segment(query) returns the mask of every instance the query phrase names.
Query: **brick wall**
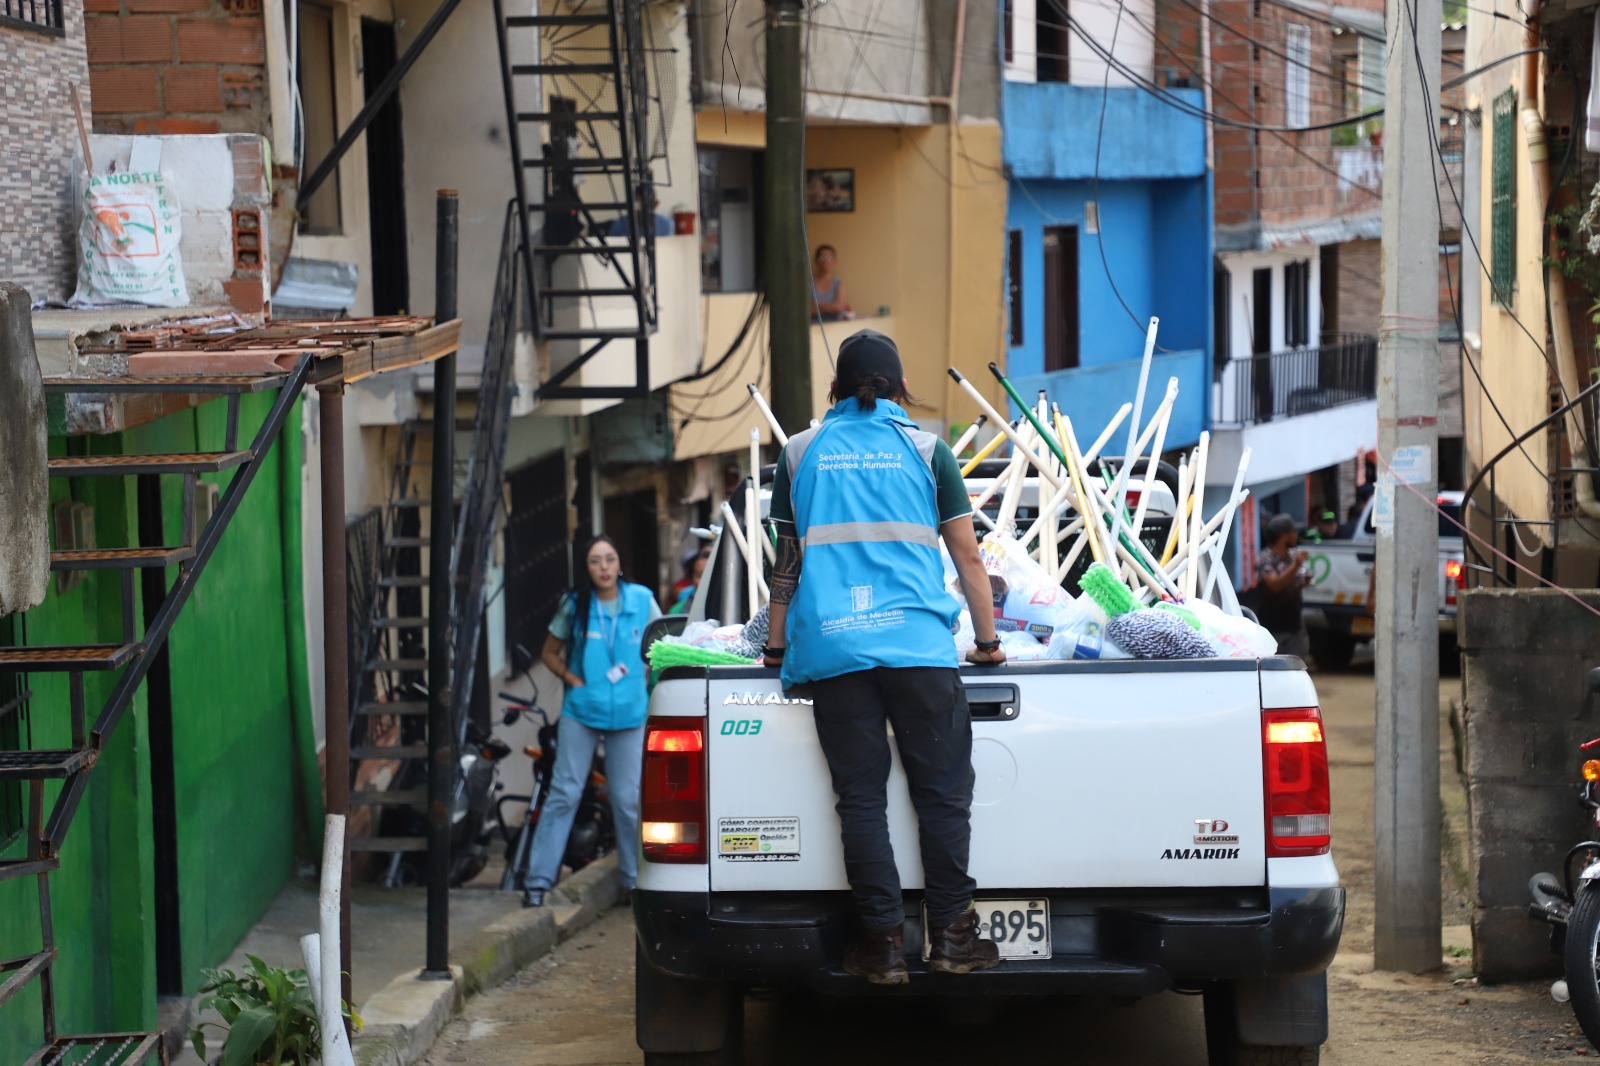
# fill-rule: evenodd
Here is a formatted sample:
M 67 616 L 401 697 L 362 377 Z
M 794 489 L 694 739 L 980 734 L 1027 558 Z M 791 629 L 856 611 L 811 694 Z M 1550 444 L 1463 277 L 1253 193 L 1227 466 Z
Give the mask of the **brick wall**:
M 1333 28 L 1325 22 L 1277 4 L 1248 0 L 1220 0 L 1212 5 L 1213 107 L 1219 116 L 1265 126 L 1289 126 L 1287 111 L 1287 40 L 1290 25 L 1304 26 L 1310 33 L 1309 125 L 1344 117 L 1343 90 L 1332 60 Z M 1376 190 L 1339 190 L 1337 158 L 1330 131 L 1271 133 L 1237 129 L 1215 125 L 1216 222 L 1220 227 L 1258 221 L 1268 227 L 1327 220 L 1352 211 L 1365 212 L 1379 205 Z
M 76 267 L 73 227 L 78 140 L 69 86 L 78 85 L 86 115 L 90 107 L 91 94 L 84 39 L 84 14 L 81 0 L 64 0 L 64 36 L 54 36 L 0 25 L 0 143 L 7 158 L 0 168 L 0 278 L 26 287 L 32 299 L 64 300 L 71 293 Z
M 96 96 L 94 126 L 97 132 L 182 134 L 227 132 L 268 133 L 265 37 L 260 0 L 85 0 L 89 69 Z

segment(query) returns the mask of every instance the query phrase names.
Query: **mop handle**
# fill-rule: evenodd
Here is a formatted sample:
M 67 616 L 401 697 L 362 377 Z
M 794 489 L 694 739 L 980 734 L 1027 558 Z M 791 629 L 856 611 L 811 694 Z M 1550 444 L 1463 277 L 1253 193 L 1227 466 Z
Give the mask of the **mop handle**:
M 995 452 L 1000 445 L 1008 439 L 1006 433 L 998 433 L 961 468 L 963 477 L 970 476 L 977 466 Z M 980 418 L 987 418 L 987 415 L 980 415 Z
M 1020 438 L 1017 433 L 980 392 L 954 367 L 948 369 L 949 374 L 974 402 L 991 417 L 1015 446 L 1025 451 L 1041 476 L 1054 488 L 1059 488 L 1062 482 L 1029 448 Z
M 1047 432 L 1029 406 L 1021 398 L 1016 389 L 1000 369 L 996 363 L 990 362 L 989 367 L 990 371 L 1038 434 L 1044 439 L 1059 462 L 1065 466 L 1068 461 L 1066 453 L 1052 435 Z
M 786 446 L 788 442 L 788 436 L 784 431 L 758 387 L 753 383 L 748 383 L 747 388 L 758 408 L 768 423 L 774 437 L 780 445 Z
M 968 446 L 987 421 L 987 415 L 981 413 L 976 420 L 968 427 L 952 447 L 952 454 L 959 456 L 960 452 Z

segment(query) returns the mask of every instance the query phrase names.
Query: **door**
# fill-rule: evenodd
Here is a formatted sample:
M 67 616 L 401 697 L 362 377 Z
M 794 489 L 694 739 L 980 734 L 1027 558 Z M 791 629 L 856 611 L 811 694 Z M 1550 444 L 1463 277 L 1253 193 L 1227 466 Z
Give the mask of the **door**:
M 511 498 L 505 529 L 505 567 L 504 590 L 507 648 L 520 643 L 537 656 L 543 647 L 547 628 L 565 591 L 570 587 L 566 529 L 567 511 L 565 455 L 560 451 L 510 472 L 506 478 Z
M 1273 268 L 1256 268 L 1252 275 L 1252 334 L 1251 338 L 1252 362 L 1251 387 L 1254 406 L 1254 422 L 1271 421 L 1273 409 L 1273 388 L 1270 355 L 1272 347 L 1273 295 Z
M 365 134 L 368 165 L 368 193 L 373 309 L 378 316 L 405 313 L 411 308 L 407 254 L 402 129 L 399 95 L 392 94 L 370 125 Z M 370 99 L 396 65 L 398 54 L 395 27 L 390 23 L 365 18 L 361 19 L 364 94 Z
M 1044 368 L 1047 372 L 1079 367 L 1078 227 L 1074 226 L 1045 227 L 1044 236 L 1045 344 Z

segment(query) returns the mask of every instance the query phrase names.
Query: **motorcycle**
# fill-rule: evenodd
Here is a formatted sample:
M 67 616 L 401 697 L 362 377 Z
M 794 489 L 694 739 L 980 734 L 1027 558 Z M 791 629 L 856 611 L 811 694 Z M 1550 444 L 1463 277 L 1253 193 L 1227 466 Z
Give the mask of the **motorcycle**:
M 450 809 L 449 885 L 456 888 L 473 880 L 487 866 L 490 845 L 497 830 L 499 806 L 493 799 L 503 788 L 498 781 L 499 764 L 513 752 L 510 746 L 475 722 L 467 722 L 465 734 L 466 743 L 458 758 L 458 771 L 453 782 Z M 427 852 L 395 852 L 379 883 L 389 888 L 421 883 L 426 877 Z M 425 810 L 407 806 L 387 809 L 380 822 L 382 835 L 426 837 L 430 828 Z M 425 760 L 408 760 L 389 788 L 396 790 L 427 790 L 427 770 Z M 502 715 L 502 726 L 512 726 L 521 716 L 516 708 L 508 708 Z M 412 698 L 427 699 L 427 691 L 422 685 L 412 685 Z
M 1551 924 L 1551 949 L 1563 959 L 1564 978 L 1553 983 L 1550 994 L 1559 1002 L 1569 1002 L 1589 1044 L 1600 1050 L 1600 839 L 1588 839 L 1577 844 L 1566 852 L 1559 880 L 1554 874 L 1541 872 L 1530 878 L 1529 889 L 1533 899 L 1528 908 L 1529 916 Z M 1584 781 L 1577 796 L 1595 830 L 1600 834 L 1600 758 L 1586 757 L 1579 770 Z M 1600 667 L 1588 674 L 1589 694 L 1600 693 Z M 1600 736 L 1579 745 L 1585 754 L 1600 747 Z
M 533 795 L 503 795 L 496 801 L 497 819 L 505 843 L 506 863 L 500 886 L 503 891 L 526 892 L 532 840 L 550 790 L 556 761 L 559 727 L 538 704 L 538 690 L 535 684 L 532 696 L 525 698 L 503 691 L 498 695 L 507 702 L 508 712 L 539 718 L 540 724 L 536 744 L 523 748 L 534 764 Z M 563 855 L 563 863 L 575 872 L 611 852 L 616 846 L 615 831 L 605 776 L 601 770 L 603 754 L 598 752 L 578 804 Z M 504 814 L 506 804 L 526 804 L 522 818 L 515 823 Z

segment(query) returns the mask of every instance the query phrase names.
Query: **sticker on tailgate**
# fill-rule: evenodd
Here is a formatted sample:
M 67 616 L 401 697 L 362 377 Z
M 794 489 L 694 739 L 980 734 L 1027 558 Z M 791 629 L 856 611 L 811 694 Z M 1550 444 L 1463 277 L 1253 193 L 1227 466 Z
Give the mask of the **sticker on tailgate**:
M 800 819 L 796 817 L 731 817 L 718 819 L 718 857 L 727 861 L 761 862 L 800 861 Z

